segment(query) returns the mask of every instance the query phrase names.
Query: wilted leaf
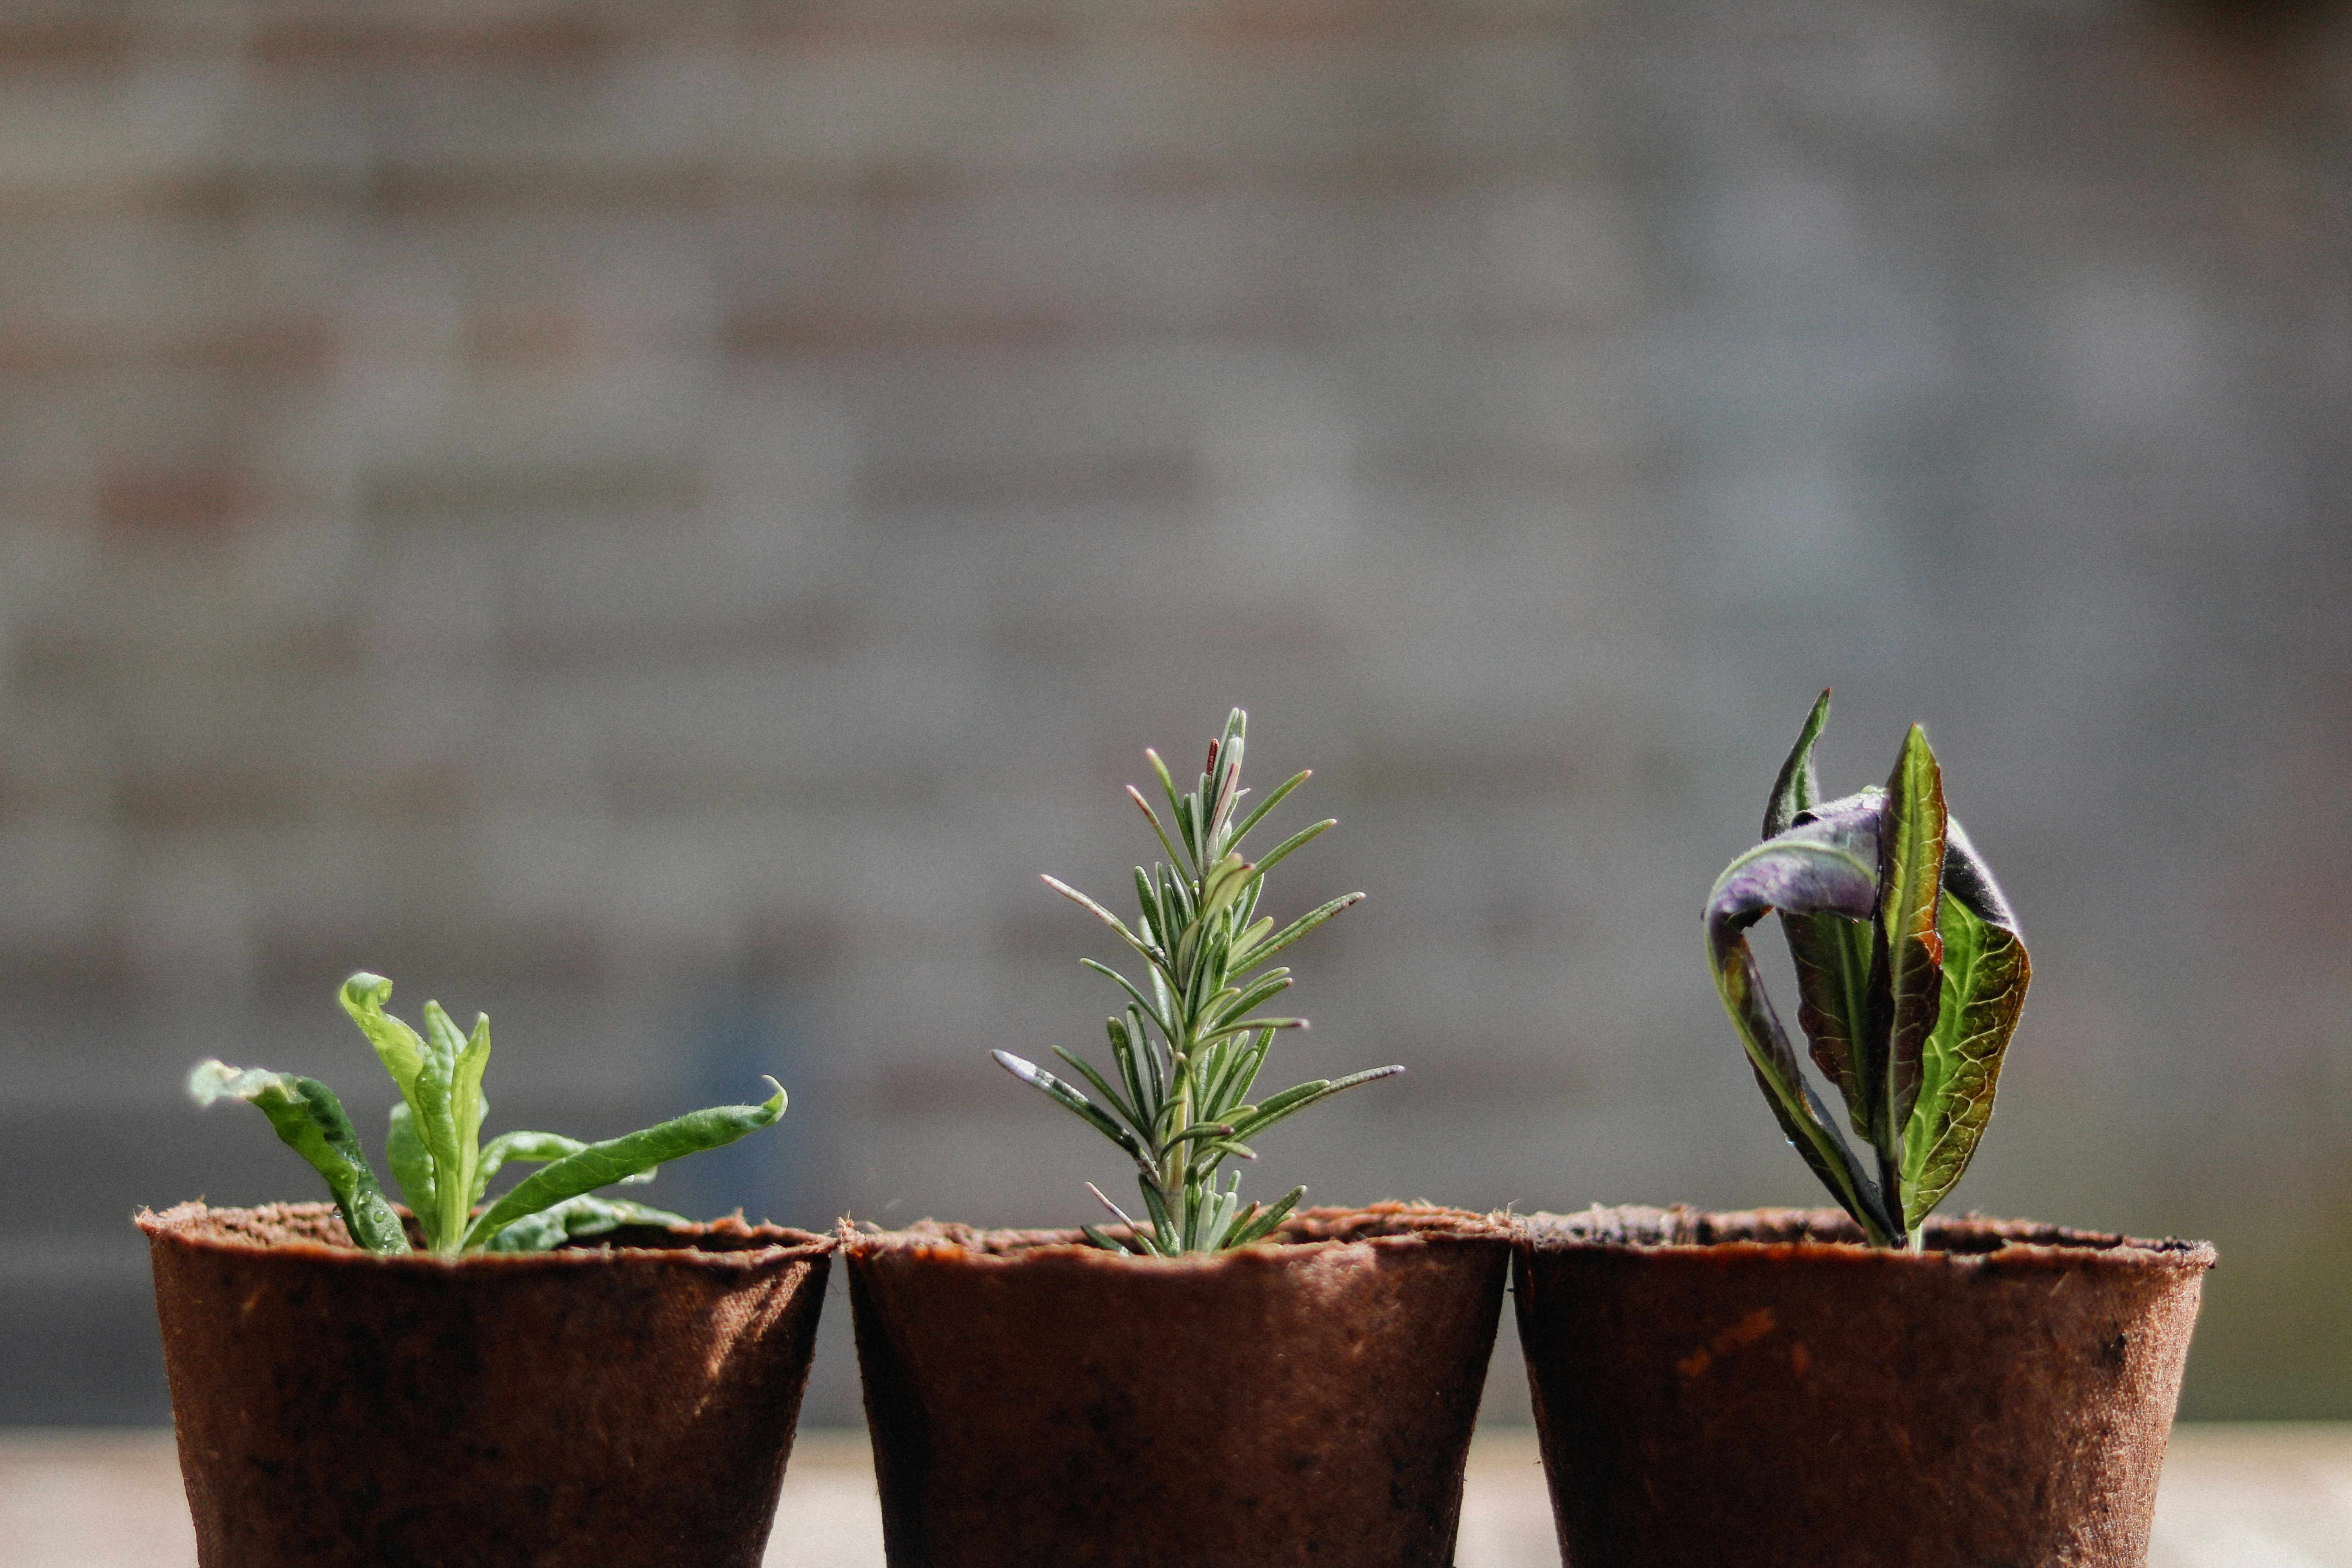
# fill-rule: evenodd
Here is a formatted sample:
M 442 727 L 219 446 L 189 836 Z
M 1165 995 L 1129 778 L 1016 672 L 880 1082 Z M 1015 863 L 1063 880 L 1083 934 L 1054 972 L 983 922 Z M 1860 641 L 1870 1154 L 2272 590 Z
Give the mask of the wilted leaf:
M 1845 1100 L 1853 1130 L 1874 1145 L 1885 1070 L 1868 1026 L 1868 994 L 1873 934 L 1870 914 L 1809 912 L 1783 906 L 1780 923 L 1796 969 L 1800 1025 L 1809 1040 L 1812 1060 Z M 1885 792 L 1874 786 L 1828 804 L 1809 803 L 1796 813 L 1789 837 L 1839 847 L 1875 872 Z
M 1805 1080 L 1793 1049 L 1762 985 L 1745 931 L 1773 908 L 1802 914 L 1867 920 L 1875 903 L 1876 879 L 1874 867 L 1855 854 L 1850 844 L 1832 841 L 1840 829 L 1817 823 L 1796 826 L 1734 860 L 1710 895 L 1707 915 L 1708 948 L 1717 987 L 1768 1100 L 1790 1142 L 1836 1197 L 1874 1239 L 1884 1239 L 1890 1218 L 1878 1190 L 1835 1125 L 1834 1118 Z
M 199 1065 L 190 1076 L 188 1089 L 201 1106 L 226 1096 L 241 1100 L 260 1110 L 281 1138 L 326 1179 L 353 1241 L 373 1253 L 407 1253 L 410 1249 L 403 1226 L 384 1197 L 338 1098 L 319 1080 L 259 1068 L 239 1069 L 214 1058 Z

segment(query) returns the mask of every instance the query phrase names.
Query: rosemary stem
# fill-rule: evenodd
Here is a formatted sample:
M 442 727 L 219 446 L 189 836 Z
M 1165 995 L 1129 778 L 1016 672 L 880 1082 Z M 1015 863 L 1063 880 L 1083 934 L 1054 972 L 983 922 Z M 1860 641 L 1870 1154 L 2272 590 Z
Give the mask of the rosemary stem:
M 1247 715 L 1235 708 L 1214 742 L 1195 787 L 1181 793 L 1157 752 L 1146 751 L 1171 814 L 1166 826 L 1140 790 L 1129 789 L 1171 861 L 1133 872 L 1140 910 L 1133 928 L 1098 903 L 1050 876 L 1047 884 L 1111 926 L 1148 966 L 1140 984 L 1089 959 L 1129 995 L 1124 1017 L 1108 1021 L 1115 1069 L 1104 1074 L 1063 1050 L 1104 1101 L 1005 1051 L 995 1052 L 1000 1063 L 1112 1139 L 1132 1158 L 1155 1233 L 1152 1250 L 1169 1256 L 1251 1244 L 1265 1237 L 1280 1216 L 1241 1208 L 1237 1177 L 1221 1191 L 1216 1170 L 1228 1157 L 1255 1158 L 1247 1142 L 1263 1130 L 1336 1092 L 1402 1069 L 1376 1069 L 1335 1080 L 1315 1079 L 1271 1096 L 1252 1091 L 1276 1029 L 1303 1026 L 1303 1019 L 1250 1016 L 1289 984 L 1287 968 L 1266 969 L 1276 954 L 1363 895 L 1335 899 L 1276 932 L 1272 917 L 1258 917 L 1266 868 L 1333 825 L 1328 820 L 1295 835 L 1254 865 L 1241 847 L 1257 821 L 1308 776 L 1301 771 L 1235 823 Z

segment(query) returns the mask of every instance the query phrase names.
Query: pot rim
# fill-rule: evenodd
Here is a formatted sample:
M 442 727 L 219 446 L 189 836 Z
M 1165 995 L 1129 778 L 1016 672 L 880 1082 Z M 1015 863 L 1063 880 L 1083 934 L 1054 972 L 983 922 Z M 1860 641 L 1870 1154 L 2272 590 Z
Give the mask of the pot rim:
M 2210 1270 L 2219 1259 L 2212 1243 L 2176 1237 L 2151 1239 L 1968 1213 L 1927 1220 L 1927 1247 L 1918 1252 L 1867 1246 L 1851 1217 L 1835 1208 L 1762 1207 L 1718 1212 L 1692 1205 L 1607 1205 L 1597 1204 L 1570 1215 L 1541 1212 L 1509 1216 L 1514 1248 L 1522 1256 L 1585 1254 L 1698 1262 L 1754 1258 L 1797 1260 L 1856 1269 L 2095 1268 Z M 1715 1231 L 1749 1228 L 1767 1233 L 1765 1237 L 1714 1235 Z
M 572 1246 L 534 1253 L 473 1253 L 452 1258 L 419 1252 L 390 1256 L 373 1255 L 347 1241 L 268 1234 L 268 1230 L 299 1221 L 331 1237 L 346 1237 L 336 1205 L 323 1202 L 280 1203 L 247 1207 L 214 1207 L 198 1198 L 159 1213 L 144 1206 L 132 1218 L 152 1243 L 168 1244 L 185 1251 L 238 1258 L 263 1256 L 308 1261 L 327 1267 L 388 1268 L 414 1272 L 524 1271 L 656 1264 L 743 1271 L 832 1255 L 838 1244 L 834 1237 L 787 1226 L 747 1224 L 739 1214 L 709 1222 L 658 1227 L 679 1239 L 679 1246 Z M 694 1245 L 705 1237 L 738 1245 L 711 1247 Z
M 1282 1222 L 1274 1237 L 1224 1252 L 1193 1254 L 1173 1258 L 1108 1252 L 1090 1243 L 1080 1229 L 986 1229 L 926 1218 L 896 1231 L 860 1230 L 847 1216 L 839 1222 L 835 1238 L 853 1265 L 886 1257 L 908 1259 L 961 1260 L 984 1267 L 1014 1267 L 1030 1260 L 1056 1259 L 1089 1267 L 1173 1274 L 1310 1258 L 1351 1247 L 1387 1250 L 1434 1242 L 1507 1244 L 1513 1238 L 1507 1217 L 1419 1203 L 1383 1202 L 1355 1208 L 1320 1207 L 1294 1212 Z M 1125 1225 L 1099 1227 L 1114 1237 L 1126 1235 Z

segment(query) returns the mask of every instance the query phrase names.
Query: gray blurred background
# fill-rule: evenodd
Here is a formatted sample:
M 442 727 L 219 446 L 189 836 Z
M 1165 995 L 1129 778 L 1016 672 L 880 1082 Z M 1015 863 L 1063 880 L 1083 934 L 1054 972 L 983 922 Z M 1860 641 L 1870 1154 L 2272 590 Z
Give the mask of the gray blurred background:
M 1075 1224 L 1090 1178 L 1124 1192 L 1116 1153 L 986 1058 L 1100 1044 L 1108 938 L 1035 880 L 1050 870 L 1118 903 L 1150 837 L 1120 793 L 1154 744 L 1183 768 L 1243 703 L 1260 789 L 1312 764 L 1291 819 L 1342 822 L 1276 876 L 1276 913 L 1360 887 L 1371 897 L 1301 949 L 1283 1081 L 1398 1059 L 1412 1068 L 1269 1136 L 1251 1191 L 1561 1208 L 1596 1201 L 1816 1202 L 1743 1067 L 1700 960 L 1697 914 L 1819 688 L 1839 688 L 1822 768 L 1833 793 L 1882 778 L 1908 721 L 1929 726 L 1954 803 L 2026 921 L 2037 977 L 1990 1139 L 1951 1206 L 2220 1242 L 2186 1415 L 2352 1416 L 2352 967 L 2345 958 L 2352 390 L 2352 36 L 2336 9 L 2106 0 L 918 0 L 909 4 L 85 4 L 0 16 L 0 1423 L 159 1422 L 167 1416 L 135 1205 L 313 1195 L 314 1178 L 246 1110 L 195 1111 L 180 1084 L 207 1054 L 326 1077 L 374 1139 L 390 1091 L 332 994 L 360 966 L 496 1024 L 492 1123 L 605 1136 L 782 1078 L 793 1098 L 782 1131 L 668 1172 L 649 1197 L 779 1219 Z M 844 1300 L 835 1302 L 811 1417 L 856 1420 Z M 1507 1331 L 1494 1411 L 1525 1409 Z

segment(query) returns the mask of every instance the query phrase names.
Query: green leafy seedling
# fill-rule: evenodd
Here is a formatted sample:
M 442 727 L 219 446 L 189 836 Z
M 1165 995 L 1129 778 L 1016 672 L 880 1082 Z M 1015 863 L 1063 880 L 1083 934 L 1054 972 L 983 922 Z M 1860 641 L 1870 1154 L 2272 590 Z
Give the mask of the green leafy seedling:
M 1965 1173 L 1991 1115 L 1999 1073 L 2023 1003 L 2032 968 L 2014 915 L 1981 858 L 1946 807 L 1939 767 L 1919 726 L 1910 728 L 1886 785 L 1820 803 L 1811 752 L 1829 714 L 1830 692 L 1822 692 L 1774 784 L 1763 824 L 1764 841 L 1735 859 L 1713 887 L 1706 913 L 1706 946 L 1717 989 L 1759 1083 L 1790 1142 L 1876 1247 L 1919 1247 L 1922 1224 Z M 1858 1152 L 1810 1082 L 1764 990 L 1745 931 L 1777 909 L 1796 969 L 1801 1025 L 1816 1068 L 1844 1099 Z
M 426 1003 L 423 1036 L 384 1010 L 392 982 L 360 972 L 341 987 L 340 1002 L 371 1043 L 402 1095 L 390 1114 L 386 1157 L 430 1253 L 448 1258 L 473 1251 L 525 1252 L 549 1249 L 572 1237 L 602 1234 L 625 1225 L 688 1223 L 681 1216 L 635 1203 L 596 1195 L 598 1188 L 649 1182 L 660 1163 L 724 1145 L 780 1120 L 787 1100 L 781 1086 L 766 1102 L 702 1110 L 623 1137 L 593 1144 L 545 1132 L 509 1131 L 481 1144 L 478 1134 L 488 1108 L 481 1083 L 490 1047 L 488 1019 L 479 1015 L 470 1034 L 461 1034 L 436 1001 Z M 386 1256 L 412 1251 L 400 1217 L 384 1196 L 338 1097 L 319 1080 L 262 1068 L 238 1069 L 215 1058 L 194 1068 L 187 1087 L 201 1106 L 226 1096 L 254 1104 L 286 1142 L 325 1178 L 354 1242 L 370 1252 Z M 541 1163 L 542 1167 L 483 1208 L 489 1181 L 509 1163 Z
M 1357 891 L 1332 900 L 1280 928 L 1257 912 L 1267 870 L 1336 824 L 1328 818 L 1297 831 L 1253 864 L 1241 852 L 1244 837 L 1311 773 L 1303 770 L 1236 822 L 1247 715 L 1234 709 L 1194 789 L 1181 795 L 1158 753 L 1146 750 L 1171 814 L 1173 835 L 1139 790 L 1128 787 L 1170 860 L 1133 873 L 1141 913 L 1132 929 L 1103 905 L 1050 876 L 1043 880 L 1108 924 L 1146 964 L 1144 984 L 1094 959 L 1081 960 L 1126 993 L 1125 1013 L 1106 1021 L 1117 1081 L 1066 1049 L 1054 1051 L 1089 1084 L 1098 1100 L 1020 1057 L 996 1049 L 994 1059 L 1115 1142 L 1135 1163 L 1146 1220 L 1139 1223 L 1095 1187 L 1095 1196 L 1125 1225 L 1121 1235 L 1086 1226 L 1087 1238 L 1106 1250 L 1169 1257 L 1240 1247 L 1266 1238 L 1306 1194 L 1298 1186 L 1270 1206 L 1240 1203 L 1238 1173 L 1221 1189 L 1217 1171 L 1227 1158 L 1255 1159 L 1246 1140 L 1336 1093 L 1405 1070 L 1393 1065 L 1305 1083 L 1253 1103 L 1249 1097 L 1277 1030 L 1306 1028 L 1307 1020 L 1255 1014 L 1292 983 L 1287 967 L 1266 967 L 1274 957 L 1364 896 Z

